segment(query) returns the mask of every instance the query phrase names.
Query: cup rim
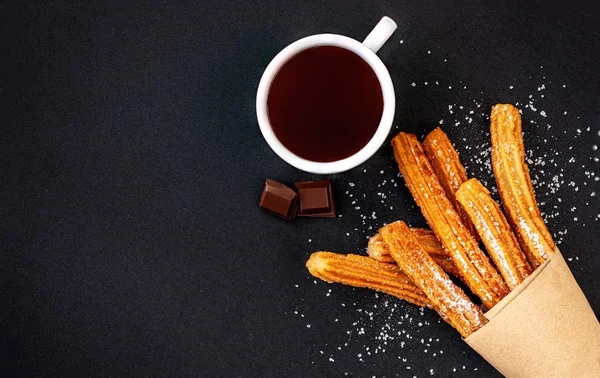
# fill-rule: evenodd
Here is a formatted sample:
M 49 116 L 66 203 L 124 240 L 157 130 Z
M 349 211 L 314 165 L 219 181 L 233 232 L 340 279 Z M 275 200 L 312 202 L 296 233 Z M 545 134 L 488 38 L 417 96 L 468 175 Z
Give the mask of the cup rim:
M 301 170 L 318 174 L 332 174 L 347 171 L 361 164 L 371 157 L 381 146 L 385 141 L 392 127 L 395 110 L 395 95 L 392 80 L 386 67 L 375 53 L 358 41 L 345 36 L 334 34 L 318 34 L 303 38 L 289 45 L 276 55 L 267 67 L 262 76 L 258 87 L 256 101 L 256 109 L 259 126 L 264 138 L 276 154 L 289 164 Z M 268 95 L 272 82 L 282 66 L 291 58 L 306 49 L 321 46 L 335 46 L 344 48 L 357 54 L 372 68 L 378 79 L 381 88 L 384 105 L 381 120 L 375 133 L 366 145 L 356 153 L 344 159 L 332 162 L 315 162 L 300 157 L 289 150 L 276 137 L 269 120 L 267 105 Z

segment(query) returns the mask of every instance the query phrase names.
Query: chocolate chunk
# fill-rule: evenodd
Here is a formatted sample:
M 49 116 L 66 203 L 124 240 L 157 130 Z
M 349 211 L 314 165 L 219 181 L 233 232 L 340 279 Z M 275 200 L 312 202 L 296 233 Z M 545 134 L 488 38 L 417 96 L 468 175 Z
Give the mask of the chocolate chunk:
M 263 208 L 273 214 L 288 220 L 291 220 L 295 218 L 297 212 L 298 202 L 298 195 L 290 188 L 278 182 L 268 179 L 266 179 L 265 187 L 259 204 L 259 207 Z
M 311 181 L 294 183 L 298 191 L 300 200 L 300 206 L 298 216 L 323 217 L 335 217 L 335 208 L 332 194 L 331 183 L 327 180 L 322 180 L 318 181 Z

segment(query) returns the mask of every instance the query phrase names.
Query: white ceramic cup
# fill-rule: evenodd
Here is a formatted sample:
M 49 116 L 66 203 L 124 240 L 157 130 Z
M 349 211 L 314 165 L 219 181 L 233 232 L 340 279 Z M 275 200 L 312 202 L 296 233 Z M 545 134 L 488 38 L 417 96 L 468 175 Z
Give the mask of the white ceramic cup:
M 388 71 L 376 53 L 389 38 L 397 28 L 396 23 L 388 17 L 383 17 L 376 26 L 362 43 L 345 36 L 333 34 L 321 34 L 305 37 L 289 45 L 276 55 L 267 67 L 260 81 L 257 92 L 256 107 L 258 121 L 262 134 L 273 151 L 284 160 L 293 166 L 301 170 L 318 174 L 329 174 L 343 172 L 358 166 L 368 159 L 376 152 L 386 139 L 391 129 L 395 111 L 395 95 L 392 81 Z M 360 56 L 373 70 L 379 81 L 383 97 L 383 112 L 378 128 L 369 142 L 360 150 L 353 155 L 338 161 L 330 162 L 315 162 L 300 157 L 288 150 L 277 138 L 273 130 L 269 119 L 267 102 L 271 84 L 279 71 L 291 58 L 304 50 L 320 46 L 337 46 L 353 52 Z

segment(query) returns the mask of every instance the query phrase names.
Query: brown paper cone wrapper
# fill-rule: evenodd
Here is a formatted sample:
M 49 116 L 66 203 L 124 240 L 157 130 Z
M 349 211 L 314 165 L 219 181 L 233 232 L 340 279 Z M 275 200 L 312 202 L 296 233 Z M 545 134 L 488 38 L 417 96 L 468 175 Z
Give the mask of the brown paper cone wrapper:
M 524 282 L 484 315 L 490 320 L 488 324 L 464 340 L 501 373 L 507 377 L 600 377 L 600 324 L 560 252 L 556 251 L 546 263 L 541 266 Z

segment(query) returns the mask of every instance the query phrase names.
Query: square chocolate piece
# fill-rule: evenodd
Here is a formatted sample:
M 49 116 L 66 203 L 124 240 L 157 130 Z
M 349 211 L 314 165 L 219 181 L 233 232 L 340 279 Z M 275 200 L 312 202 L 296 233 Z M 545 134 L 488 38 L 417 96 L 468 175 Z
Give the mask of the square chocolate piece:
M 319 181 L 312 181 L 295 183 L 295 186 L 298 190 L 300 201 L 298 216 L 323 217 L 335 217 L 335 208 L 332 193 L 331 185 L 329 180 L 321 180 Z
M 259 205 L 259 207 L 263 208 L 273 214 L 288 220 L 294 219 L 296 215 L 298 206 L 298 196 L 292 189 L 281 183 L 268 179 L 266 179 L 265 186 Z

